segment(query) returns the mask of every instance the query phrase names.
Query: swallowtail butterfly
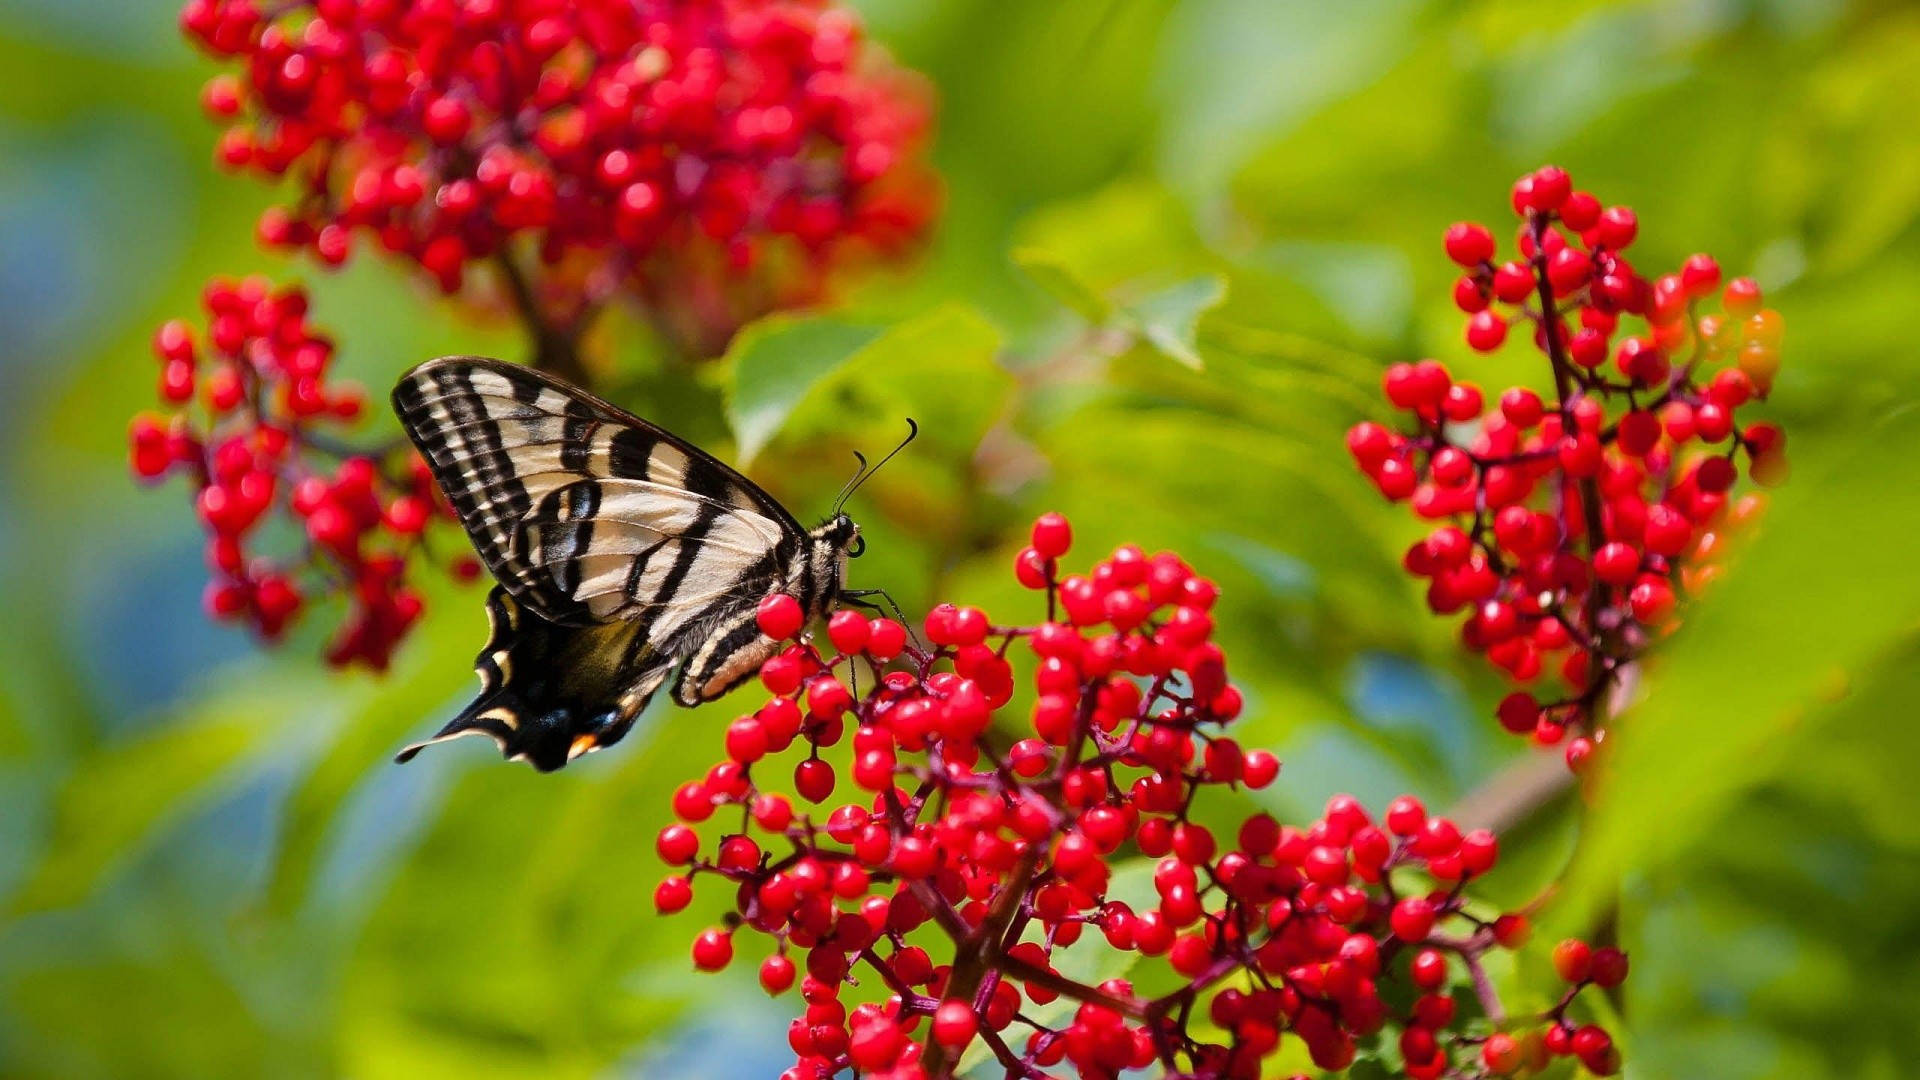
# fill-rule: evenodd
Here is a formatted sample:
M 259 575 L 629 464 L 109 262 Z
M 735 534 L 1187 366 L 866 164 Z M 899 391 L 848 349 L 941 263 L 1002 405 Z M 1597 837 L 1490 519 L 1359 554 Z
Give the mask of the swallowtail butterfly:
M 486 600 L 491 635 L 475 662 L 483 687 L 477 698 L 430 739 L 405 748 L 396 760 L 407 761 L 425 746 L 476 732 L 493 738 L 505 756 L 547 772 L 619 740 L 677 667 L 671 697 L 686 707 L 717 698 L 750 676 L 782 646 L 759 630 L 755 615 L 762 598 L 782 592 L 795 596 L 809 620 L 821 617 L 843 592 L 846 559 L 860 553 L 859 527 L 837 506 L 827 522 L 808 531 L 768 493 L 700 448 L 587 392 L 536 370 L 487 358 L 456 356 L 427 361 L 404 375 L 392 393 L 393 406 L 497 583 Z

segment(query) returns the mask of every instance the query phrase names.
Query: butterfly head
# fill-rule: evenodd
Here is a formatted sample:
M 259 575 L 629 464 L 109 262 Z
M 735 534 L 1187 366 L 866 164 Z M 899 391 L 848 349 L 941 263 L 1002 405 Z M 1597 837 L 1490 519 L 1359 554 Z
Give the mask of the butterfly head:
M 857 559 L 863 552 L 865 545 L 858 526 L 848 515 L 842 512 L 834 515 L 809 533 L 816 545 Z

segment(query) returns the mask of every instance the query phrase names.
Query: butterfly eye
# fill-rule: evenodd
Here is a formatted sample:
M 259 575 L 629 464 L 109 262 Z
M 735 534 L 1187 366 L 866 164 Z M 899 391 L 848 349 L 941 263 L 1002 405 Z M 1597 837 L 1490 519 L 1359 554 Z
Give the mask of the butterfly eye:
M 864 537 L 856 535 L 849 546 L 847 553 L 849 558 L 858 558 L 863 554 L 866 546 Z

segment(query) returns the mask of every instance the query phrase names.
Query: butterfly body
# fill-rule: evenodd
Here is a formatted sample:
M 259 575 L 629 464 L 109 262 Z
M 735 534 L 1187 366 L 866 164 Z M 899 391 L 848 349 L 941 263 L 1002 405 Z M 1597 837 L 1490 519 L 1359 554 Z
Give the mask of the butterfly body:
M 760 487 L 687 441 L 563 382 L 529 369 L 479 357 L 449 357 L 425 363 L 404 375 L 393 394 L 394 407 L 498 584 L 487 599 L 490 638 L 476 660 L 482 693 L 434 737 L 401 752 L 405 761 L 425 745 L 468 734 L 492 736 L 505 756 L 547 771 L 618 740 L 671 676 L 673 700 L 688 707 L 718 697 L 752 675 L 781 645 L 759 631 L 755 615 L 762 599 L 782 592 L 794 596 L 810 619 L 823 615 L 842 593 L 847 558 L 858 541 L 858 528 L 844 513 L 809 531 Z

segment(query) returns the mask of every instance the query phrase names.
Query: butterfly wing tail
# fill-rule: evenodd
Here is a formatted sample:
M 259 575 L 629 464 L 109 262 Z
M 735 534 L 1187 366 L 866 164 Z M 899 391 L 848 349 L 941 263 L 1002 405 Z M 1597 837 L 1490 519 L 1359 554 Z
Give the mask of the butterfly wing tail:
M 611 745 L 623 737 L 671 671 L 671 659 L 645 650 L 629 656 L 625 648 L 633 631 L 629 624 L 603 624 L 580 628 L 555 625 L 519 606 L 503 588 L 495 587 L 486 604 L 492 633 L 475 662 L 483 687 L 478 697 L 430 738 L 407 746 L 396 755 L 395 762 L 406 763 L 428 746 L 476 733 L 493 739 L 507 760 L 524 760 L 542 772 L 555 771 L 582 754 Z

